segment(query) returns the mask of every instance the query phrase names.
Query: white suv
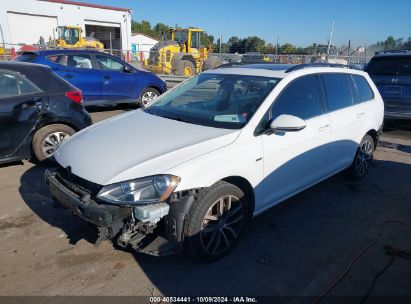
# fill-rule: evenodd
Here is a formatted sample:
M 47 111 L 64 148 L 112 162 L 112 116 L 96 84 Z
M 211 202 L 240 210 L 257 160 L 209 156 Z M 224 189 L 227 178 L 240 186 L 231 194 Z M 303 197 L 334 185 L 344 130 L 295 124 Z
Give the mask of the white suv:
M 353 179 L 361 179 L 367 172 L 382 128 L 384 111 L 382 99 L 375 86 L 366 73 L 341 67 L 288 66 L 269 64 L 258 64 L 216 69 L 198 75 L 167 92 L 145 109 L 133 111 L 96 124 L 78 133 L 60 147 L 54 156 L 60 167 L 46 172 L 46 180 L 53 197 L 76 214 L 99 227 L 101 239 L 111 239 L 121 246 L 130 245 L 137 250 L 154 255 L 163 255 L 185 250 L 195 257 L 207 260 L 215 260 L 226 254 L 235 245 L 246 222 L 276 204 L 341 171 Z

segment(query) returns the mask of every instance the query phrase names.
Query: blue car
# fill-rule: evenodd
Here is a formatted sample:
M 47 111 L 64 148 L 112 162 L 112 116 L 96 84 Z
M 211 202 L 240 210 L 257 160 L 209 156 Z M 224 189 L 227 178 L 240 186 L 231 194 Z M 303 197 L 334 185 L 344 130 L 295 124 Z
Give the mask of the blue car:
M 411 51 L 403 50 L 394 50 L 379 53 L 371 59 L 365 69 L 368 73 L 378 88 L 384 101 L 385 107 L 385 119 L 411 119 Z
M 72 84 L 83 92 L 85 106 L 96 105 L 113 105 L 127 103 L 139 103 L 141 107 L 145 107 L 149 103 L 156 97 L 160 95 L 166 91 L 166 83 L 154 74 L 144 71 L 139 70 L 116 57 L 102 52 L 91 50 L 66 50 L 57 49 L 53 50 L 43 50 L 31 52 L 24 52 L 14 60 L 18 61 L 36 63 L 50 66 L 55 73 Z

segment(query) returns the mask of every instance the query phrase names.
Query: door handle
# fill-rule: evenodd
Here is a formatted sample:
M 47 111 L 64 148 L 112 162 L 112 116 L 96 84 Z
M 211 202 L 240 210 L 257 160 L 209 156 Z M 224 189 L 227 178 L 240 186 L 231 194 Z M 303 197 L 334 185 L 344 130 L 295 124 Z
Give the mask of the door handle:
M 365 116 L 365 113 L 363 112 L 358 114 L 357 113 L 357 118 L 361 118 Z
M 328 123 L 327 125 L 321 126 L 318 130 L 321 132 L 323 132 L 329 129 L 330 127 L 330 126 Z
M 69 79 L 70 79 L 74 77 L 72 74 L 67 74 L 62 77 Z

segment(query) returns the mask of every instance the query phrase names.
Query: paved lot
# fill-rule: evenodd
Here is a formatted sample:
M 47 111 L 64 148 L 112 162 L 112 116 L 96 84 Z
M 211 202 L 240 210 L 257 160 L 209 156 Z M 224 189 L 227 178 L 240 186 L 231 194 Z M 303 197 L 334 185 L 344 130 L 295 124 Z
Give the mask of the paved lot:
M 348 182 L 338 176 L 330 179 L 273 208 L 252 221 L 245 231 L 237 247 L 229 257 L 211 264 L 202 264 L 184 256 L 158 258 L 116 250 L 108 243 L 103 243 L 97 247 L 92 244 L 97 234 L 93 227 L 72 216 L 69 211 L 53 205 L 43 180 L 44 167 L 27 162 L 0 167 L 0 295 L 150 295 L 152 288 L 155 295 L 274 295 L 279 296 L 318 295 L 338 277 L 348 264 L 378 233 L 378 225 L 386 219 L 398 219 L 411 223 L 411 124 L 388 124 L 382 139 L 386 147 L 378 147 L 370 174 L 360 183 Z M 386 244 L 404 249 L 411 249 L 411 229 L 399 224 L 390 224 L 385 227 L 381 240 L 355 264 L 348 276 L 332 291 L 331 295 L 365 295 L 374 277 L 390 260 L 381 248 Z M 378 279 L 372 295 L 411 295 L 411 261 L 397 258 L 389 269 Z M 93 109 L 92 116 L 95 121 L 120 113 L 125 110 Z

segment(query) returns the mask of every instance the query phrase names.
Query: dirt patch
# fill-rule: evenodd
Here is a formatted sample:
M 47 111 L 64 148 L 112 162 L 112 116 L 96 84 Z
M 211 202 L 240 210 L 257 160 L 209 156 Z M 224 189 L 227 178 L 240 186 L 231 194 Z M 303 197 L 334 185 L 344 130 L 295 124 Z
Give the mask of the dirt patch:
M 123 269 L 125 265 L 120 262 L 117 262 L 113 267 L 113 269 L 118 270 Z
M 13 218 L 8 218 L 0 220 L 0 230 L 2 230 L 14 228 L 23 228 L 31 225 L 35 223 L 36 219 L 35 215 L 31 213 L 31 215 Z
M 90 253 L 86 254 L 78 254 L 80 255 L 73 254 L 61 256 L 58 256 L 56 262 L 57 266 L 61 268 L 73 267 L 81 264 L 90 263 L 96 262 L 102 258 L 102 254 L 98 253 Z

